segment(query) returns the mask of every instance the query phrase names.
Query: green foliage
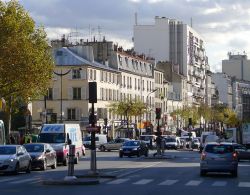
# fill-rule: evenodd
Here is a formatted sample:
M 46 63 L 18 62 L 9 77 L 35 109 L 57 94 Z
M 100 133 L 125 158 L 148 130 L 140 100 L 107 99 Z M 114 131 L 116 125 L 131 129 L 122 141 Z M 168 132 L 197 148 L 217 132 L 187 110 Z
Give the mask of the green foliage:
M 5 3 L 0 0 L 0 95 L 7 100 L 12 96 L 13 100 L 22 99 L 25 103 L 45 93 L 52 77 L 53 66 L 53 62 L 50 50 L 46 38 L 46 34 L 43 28 L 35 28 L 35 23 L 29 15 L 17 1 L 12 0 L 12 1 Z
M 146 111 L 146 107 L 144 103 L 142 101 L 138 100 L 127 100 L 123 101 L 111 103 L 110 104 L 108 107 L 109 107 L 112 113 L 122 116 L 128 116 L 126 117 L 133 116 L 139 116 L 145 113 Z

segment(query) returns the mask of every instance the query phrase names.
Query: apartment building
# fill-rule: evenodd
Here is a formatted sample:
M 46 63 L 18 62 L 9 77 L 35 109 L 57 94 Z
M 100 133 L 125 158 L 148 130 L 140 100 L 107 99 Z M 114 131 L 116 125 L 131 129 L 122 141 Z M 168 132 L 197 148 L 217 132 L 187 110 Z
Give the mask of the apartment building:
M 186 24 L 184 24 L 180 21 L 163 17 L 155 16 L 155 24 L 147 25 L 140 25 L 136 23 L 134 26 L 134 48 L 136 52 L 143 53 L 156 59 L 156 62 L 161 61 L 165 61 L 169 62 L 178 68 L 179 73 L 187 78 L 188 85 L 188 94 L 187 101 L 188 105 L 192 105 L 198 99 L 205 98 L 205 85 L 206 71 L 210 69 L 208 63 L 208 59 L 205 52 L 204 40 L 199 33 L 198 33 L 191 27 Z
M 233 107 L 234 109 L 237 114 L 238 118 L 242 120 L 243 121 L 249 121 L 250 115 L 250 83 L 249 81 L 241 80 L 234 78 L 232 78 L 233 99 Z
M 233 95 L 232 82 L 232 78 L 226 74 L 224 73 L 213 73 L 212 76 L 212 80 L 214 83 L 218 91 L 219 99 L 219 103 L 222 103 L 228 107 L 228 108 L 233 109 Z
M 228 54 L 228 59 L 222 60 L 222 72 L 232 77 L 236 77 L 237 79 L 242 80 L 250 81 L 250 60 L 248 60 L 247 56 L 244 51 L 244 54 L 234 54 L 230 52 Z
M 97 97 L 98 101 L 95 105 L 95 112 L 98 116 L 101 123 L 105 117 L 106 118 L 110 117 L 110 114 L 107 109 L 109 102 L 119 100 L 120 92 L 120 72 L 107 66 L 94 61 L 93 53 L 89 52 L 92 49 L 88 46 L 71 46 L 67 47 L 63 47 L 54 49 L 53 54 L 55 61 L 55 65 L 54 75 L 46 98 L 42 97 L 39 99 L 32 102 L 32 110 L 33 124 L 41 125 L 43 123 L 53 121 L 55 122 L 80 123 L 82 127 L 89 125 L 89 116 L 91 105 L 88 101 L 88 82 L 98 82 L 97 89 Z M 78 53 L 82 53 L 86 58 L 81 57 Z
M 95 105 L 95 113 L 98 119 L 97 125 L 104 126 L 104 119 L 108 121 L 108 126 L 113 129 L 121 124 L 122 118 L 111 113 L 108 107 L 112 102 L 124 100 L 140 99 L 148 105 L 150 113 L 148 115 L 144 114 L 141 119 L 143 121 L 153 121 L 155 117 L 154 108 L 155 110 L 155 94 L 151 92 L 155 90 L 154 71 L 154 61 L 149 61 L 143 56 L 136 55 L 130 51 L 125 51 L 116 45 L 107 43 L 105 40 L 102 42 L 88 42 L 77 45 L 63 44 L 60 41 L 54 42 L 55 46 L 53 52 L 55 63 L 54 77 L 49 88 L 47 98 L 41 97 L 40 99 L 33 101 L 32 114 L 33 112 L 33 124 L 39 124 L 53 120 L 65 122 L 79 122 L 83 128 L 88 125 L 88 119 L 91 108 L 91 104 L 88 101 L 88 83 L 93 81 L 97 82 L 97 97 L 98 101 Z M 135 124 L 140 121 L 132 117 L 131 121 Z M 108 46 L 106 50 L 100 50 L 99 47 L 103 47 L 104 45 Z M 68 47 L 60 47 L 60 44 L 66 46 Z M 125 136 L 120 132 L 119 136 Z M 113 133 L 113 137 L 118 136 Z

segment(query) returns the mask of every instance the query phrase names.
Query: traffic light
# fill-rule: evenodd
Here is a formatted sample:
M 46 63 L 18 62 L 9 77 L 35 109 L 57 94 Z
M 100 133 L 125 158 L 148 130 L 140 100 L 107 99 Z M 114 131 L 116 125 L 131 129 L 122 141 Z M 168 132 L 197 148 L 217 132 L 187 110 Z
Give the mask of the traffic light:
M 89 117 L 89 124 L 93 125 L 96 124 L 97 120 L 97 119 L 96 115 L 90 114 Z
M 161 119 L 161 108 L 156 108 L 156 119 Z

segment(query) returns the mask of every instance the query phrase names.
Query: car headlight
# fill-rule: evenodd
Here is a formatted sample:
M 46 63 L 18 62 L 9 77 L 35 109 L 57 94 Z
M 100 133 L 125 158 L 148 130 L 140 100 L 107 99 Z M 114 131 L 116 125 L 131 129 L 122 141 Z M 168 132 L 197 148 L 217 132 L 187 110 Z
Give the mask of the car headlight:
M 15 159 L 13 158 L 9 159 L 8 159 L 3 162 L 7 163 L 11 163 L 14 162 Z
M 35 159 L 39 160 L 44 159 L 44 156 L 42 155 L 40 156 L 39 156 Z
M 138 150 L 138 148 L 134 148 L 131 150 L 136 151 Z
M 121 151 L 124 149 L 122 148 L 118 149 Z

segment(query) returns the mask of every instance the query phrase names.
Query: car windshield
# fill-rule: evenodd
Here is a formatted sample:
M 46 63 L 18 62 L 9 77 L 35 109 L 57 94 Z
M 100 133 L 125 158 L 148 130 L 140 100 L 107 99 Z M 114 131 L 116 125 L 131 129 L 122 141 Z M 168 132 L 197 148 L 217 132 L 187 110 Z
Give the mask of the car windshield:
M 16 147 L 0 147 L 0 155 L 9 155 L 16 154 Z
M 88 136 L 84 138 L 84 141 L 91 141 L 91 136 Z M 95 137 L 95 141 L 99 141 L 99 137 Z
M 205 149 L 206 152 L 210 153 L 219 154 L 228 153 L 232 153 L 233 151 L 233 147 L 230 145 L 207 145 Z
M 176 141 L 175 138 L 165 138 L 165 141 L 168 142 L 175 142 Z
M 124 143 L 123 146 L 139 146 L 139 141 L 128 141 Z
M 152 136 L 141 136 L 140 139 L 146 141 L 150 141 L 152 138 Z
M 40 144 L 38 145 L 39 144 L 35 145 L 31 144 L 33 145 L 24 145 L 25 149 L 26 147 L 27 152 L 44 152 L 44 146 Z
M 48 143 L 65 143 L 65 134 L 63 133 L 41 133 L 39 136 L 39 142 Z

